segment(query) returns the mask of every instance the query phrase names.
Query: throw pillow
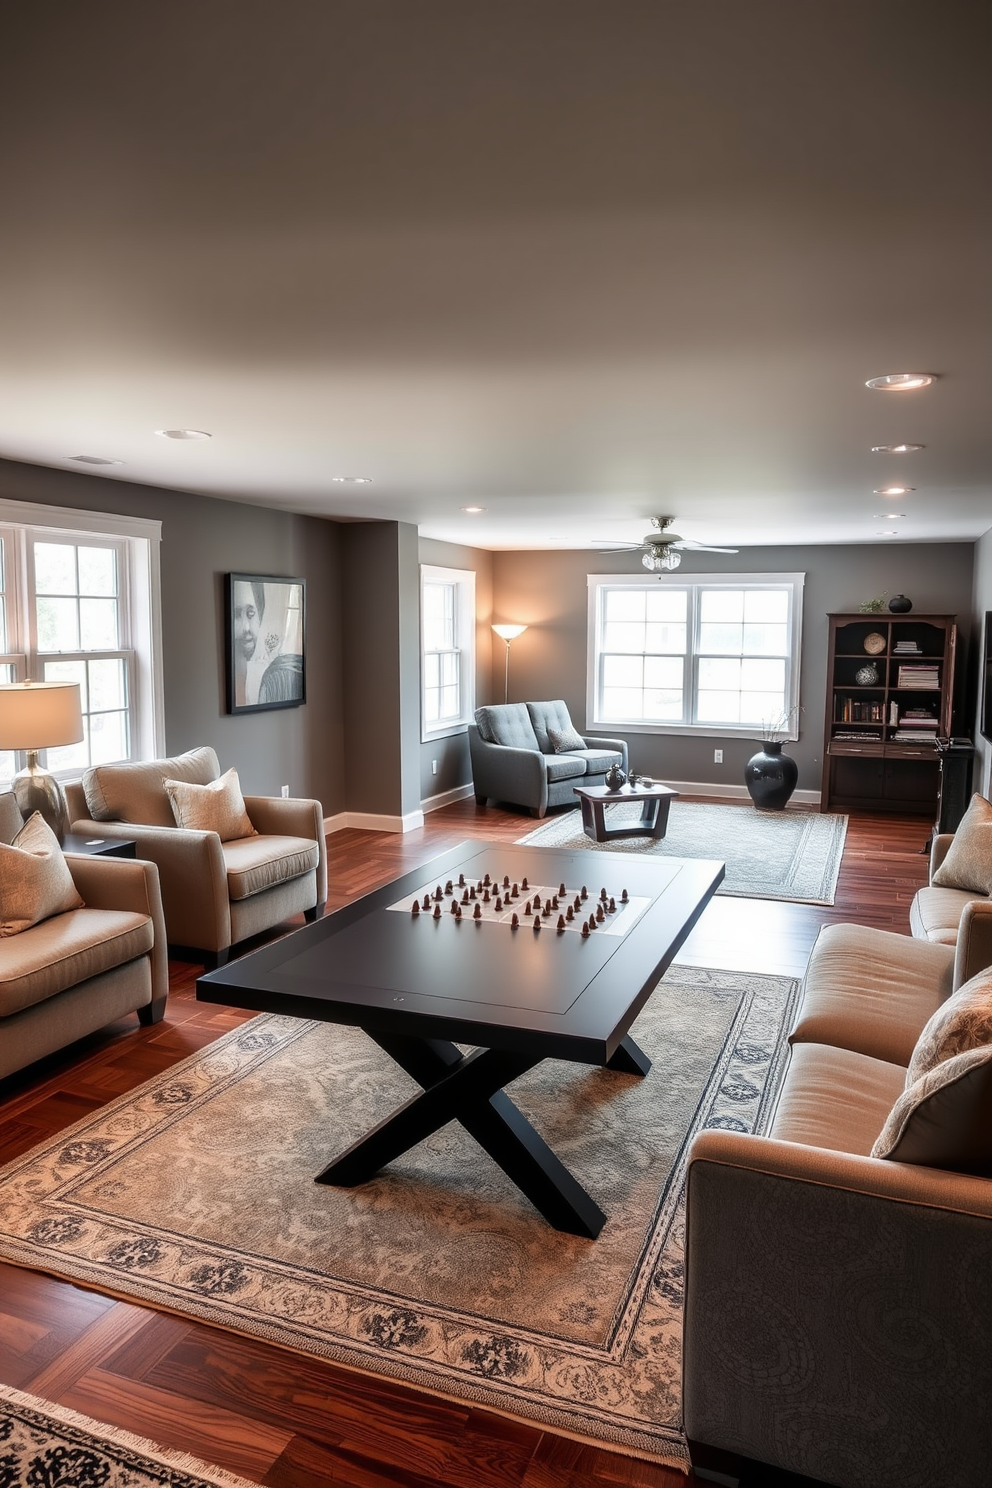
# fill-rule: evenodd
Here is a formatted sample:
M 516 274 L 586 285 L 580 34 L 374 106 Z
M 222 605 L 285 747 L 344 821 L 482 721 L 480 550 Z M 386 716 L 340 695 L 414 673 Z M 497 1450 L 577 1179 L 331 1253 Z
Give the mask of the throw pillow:
M 258 835 L 247 814 L 237 772 L 233 767 L 218 779 L 205 785 L 169 780 L 162 782 L 170 801 L 177 825 L 185 829 L 216 832 L 223 842 Z
M 555 753 L 564 753 L 576 750 L 584 750 L 586 746 L 584 740 L 572 726 L 560 729 L 549 727 L 547 731 L 550 742 Z
M 874 1157 L 962 1172 L 992 1176 L 992 1043 L 946 1059 L 904 1091 L 896 1102 L 871 1152 Z
M 932 1016 L 920 1034 L 907 1071 L 906 1084 L 907 1088 L 938 1065 L 946 1060 L 985 1044 L 992 1044 L 992 968 L 985 968 L 944 1002 Z
M 932 882 L 935 886 L 952 888 L 992 895 L 992 804 L 981 795 L 975 794 L 956 832 L 945 858 L 933 875 Z
M 13 936 L 52 916 L 82 907 L 83 901 L 77 891 L 60 845 L 54 833 L 39 813 L 35 812 L 17 833 L 12 844 L 0 843 L 0 938 Z

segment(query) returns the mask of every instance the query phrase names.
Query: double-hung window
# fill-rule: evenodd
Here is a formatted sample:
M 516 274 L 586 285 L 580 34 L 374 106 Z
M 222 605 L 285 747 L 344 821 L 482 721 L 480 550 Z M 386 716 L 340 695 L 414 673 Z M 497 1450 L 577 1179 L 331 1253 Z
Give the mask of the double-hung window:
M 591 726 L 621 727 L 638 732 L 688 733 L 756 737 L 774 726 L 794 734 L 799 698 L 802 574 L 696 575 L 678 579 L 666 576 L 589 575 L 588 709 Z
M 163 744 L 159 617 L 158 551 L 160 523 L 132 518 L 0 502 L 0 681 L 52 681 L 79 683 L 84 733 L 81 742 L 44 751 L 45 766 L 54 773 L 77 777 L 87 766 L 132 758 L 152 757 Z M 0 779 L 9 779 L 23 762 L 14 752 L 0 754 Z
M 475 572 L 468 570 L 459 570 L 423 565 L 421 571 L 422 713 L 422 738 L 426 740 L 459 731 L 465 727 L 473 715 L 475 703 Z

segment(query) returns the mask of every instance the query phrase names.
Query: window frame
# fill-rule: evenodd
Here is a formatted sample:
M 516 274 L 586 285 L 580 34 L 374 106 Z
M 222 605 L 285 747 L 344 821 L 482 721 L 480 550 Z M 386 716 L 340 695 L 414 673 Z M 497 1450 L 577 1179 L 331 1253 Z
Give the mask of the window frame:
M 653 721 L 649 723 L 602 717 L 600 707 L 600 640 L 603 593 L 605 589 L 633 586 L 646 590 L 660 586 L 690 592 L 688 619 L 689 635 L 685 659 L 685 676 L 690 705 L 694 709 L 698 683 L 699 591 L 706 589 L 783 588 L 789 591 L 789 646 L 786 661 L 785 710 L 790 719 L 788 730 L 780 730 L 787 742 L 798 739 L 803 603 L 805 573 L 723 573 L 663 574 L 587 574 L 587 728 L 645 734 L 723 738 L 762 739 L 769 732 L 758 725 Z
M 165 745 L 160 562 L 161 521 L 71 508 L 50 507 L 0 499 L 0 536 L 4 541 L 5 589 L 13 615 L 8 611 L 8 645 L 12 618 L 18 647 L 0 656 L 0 662 L 13 664 L 15 680 L 44 680 L 44 663 L 61 659 L 73 661 L 125 658 L 129 747 L 127 759 L 161 757 Z M 121 647 L 109 650 L 39 651 L 31 543 L 50 541 L 85 547 L 87 540 L 117 549 Z M 52 771 L 61 780 L 78 779 L 83 771 L 78 765 Z M 23 766 L 22 750 L 15 768 Z
M 420 695 L 421 741 L 425 742 L 464 733 L 475 712 L 476 638 L 475 571 L 449 568 L 430 564 L 420 564 L 420 615 Z M 454 589 L 454 644 L 452 648 L 433 648 L 430 654 L 447 654 L 453 648 L 458 658 L 459 714 L 457 719 L 444 719 L 434 726 L 428 724 L 426 710 L 426 657 L 424 617 L 424 590 L 430 584 L 452 585 Z

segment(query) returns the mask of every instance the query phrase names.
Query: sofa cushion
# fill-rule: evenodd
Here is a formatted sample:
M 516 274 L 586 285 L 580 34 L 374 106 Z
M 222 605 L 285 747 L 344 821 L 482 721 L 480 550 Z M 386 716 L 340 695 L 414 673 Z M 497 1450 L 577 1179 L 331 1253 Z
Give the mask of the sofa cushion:
M 870 1155 L 875 1157 L 992 1177 L 992 1045 L 984 1045 L 942 1062 L 907 1088 L 896 1101 Z
M 526 705 L 522 703 L 481 706 L 476 713 L 476 718 L 483 740 L 500 745 L 537 751 L 539 747 Z
M 549 727 L 547 731 L 548 739 L 553 753 L 577 752 L 585 749 L 585 742 L 583 738 L 570 724 L 567 728 L 559 728 Z
M 811 954 L 798 1015 L 789 1042 L 830 1045 L 907 1067 L 922 1029 L 953 989 L 954 947 L 931 944 L 903 935 L 856 925 L 838 924 L 823 928 Z
M 992 1043 L 992 968 L 986 968 L 975 976 L 950 997 L 933 1015 L 924 1028 L 913 1052 L 906 1078 L 907 1088 L 943 1061 L 982 1045 Z
M 961 915 L 965 905 L 976 897 L 974 892 L 933 886 L 921 888 L 914 897 L 910 909 L 910 928 L 914 937 L 940 944 L 952 946 L 956 943 Z
M 586 761 L 574 754 L 545 756 L 547 779 L 549 783 L 557 781 L 581 778 L 586 774 Z
M 266 889 L 293 879 L 315 869 L 318 865 L 319 849 L 316 841 L 291 836 L 257 835 L 223 843 L 222 850 L 226 866 L 229 897 L 233 900 L 243 900 Z
M 0 841 L 8 844 L 12 842 L 17 833 L 24 824 L 23 819 L 12 791 L 8 790 L 0 793 Z
M 165 779 L 204 785 L 217 778 L 220 772 L 216 753 L 211 747 L 201 747 L 177 757 L 152 761 L 136 761 L 92 767 L 83 776 L 82 785 L 90 816 L 96 821 L 120 821 L 138 824 L 174 827 L 176 823 L 170 801 L 164 789 Z
M 943 861 L 933 874 L 932 883 L 937 887 L 973 891 L 987 896 L 992 895 L 992 804 L 981 795 L 975 794 L 957 829 Z
M 619 752 L 607 750 L 590 748 L 573 751 L 575 757 L 583 759 L 586 773 L 590 775 L 605 773 L 613 763 L 622 765 L 623 756 Z
M 204 785 L 167 779 L 162 783 L 171 804 L 176 824 L 185 829 L 216 832 L 223 842 L 255 835 L 255 830 L 247 814 L 237 772 L 233 767 L 216 780 Z
M 867 1157 L 888 1113 L 904 1087 L 905 1067 L 843 1049 L 809 1043 L 794 1046 L 770 1135 L 776 1139 Z
M 76 909 L 83 904 L 56 836 L 39 813 L 35 812 L 17 833 L 11 844 L 0 843 L 0 937 L 14 937 L 52 916 Z
M 566 703 L 561 699 L 547 701 L 527 702 L 526 706 L 537 742 L 537 746 L 543 753 L 550 754 L 555 752 L 554 746 L 548 731 L 553 728 L 559 732 L 573 734 L 579 739 L 579 748 L 585 743 L 575 730 Z
M 0 968 L 0 1018 L 8 1016 L 151 951 L 154 937 L 153 922 L 149 916 L 128 911 L 94 909 L 85 907 L 49 919 L 6 942 Z

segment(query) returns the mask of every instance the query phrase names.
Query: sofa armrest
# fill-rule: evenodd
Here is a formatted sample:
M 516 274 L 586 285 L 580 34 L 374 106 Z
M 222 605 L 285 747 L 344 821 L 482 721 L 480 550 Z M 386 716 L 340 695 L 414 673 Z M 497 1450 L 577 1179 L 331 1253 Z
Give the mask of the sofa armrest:
M 135 841 L 137 856 L 155 863 L 159 871 L 168 940 L 172 943 L 214 951 L 223 950 L 231 945 L 230 905 L 225 862 L 218 833 L 122 822 L 101 822 L 85 819 L 71 824 L 71 831 L 83 831 L 87 837 Z
M 584 743 L 587 748 L 596 749 L 612 750 L 622 754 L 622 768 L 626 774 L 628 770 L 628 745 L 627 740 L 592 736 L 583 736 Z
M 957 991 L 969 979 L 992 965 L 992 900 L 979 898 L 966 902 L 960 918 L 956 943 L 953 982 L 953 990 Z
M 948 833 L 935 835 L 931 845 L 929 869 L 929 880 L 932 884 L 934 874 L 941 865 L 946 857 L 953 840 L 953 834 Z
M 683 1354 L 685 1428 L 690 1439 L 819 1480 L 895 1488 L 915 1477 L 920 1481 L 981 1482 L 992 1459 L 992 1357 L 987 1336 L 992 1284 L 986 1261 L 992 1238 L 992 1181 L 727 1132 L 706 1132 L 693 1142 L 688 1176 L 685 1323 Z
M 545 756 L 539 751 L 489 743 L 482 739 L 476 726 L 470 724 L 469 735 L 474 787 L 477 794 L 533 807 L 543 815 L 547 808 L 548 800 L 547 766 Z
M 77 889 L 87 907 L 108 910 L 124 910 L 149 916 L 153 923 L 154 943 L 151 955 L 152 1001 L 166 998 L 169 989 L 167 936 L 158 869 L 154 862 L 70 853 L 64 856 Z
M 263 834 L 295 836 L 317 841 L 319 853 L 317 872 L 317 904 L 323 906 L 327 898 L 327 857 L 322 804 L 315 799 L 299 798 L 276 798 L 265 796 L 245 796 L 245 805 L 249 817 L 258 832 Z

